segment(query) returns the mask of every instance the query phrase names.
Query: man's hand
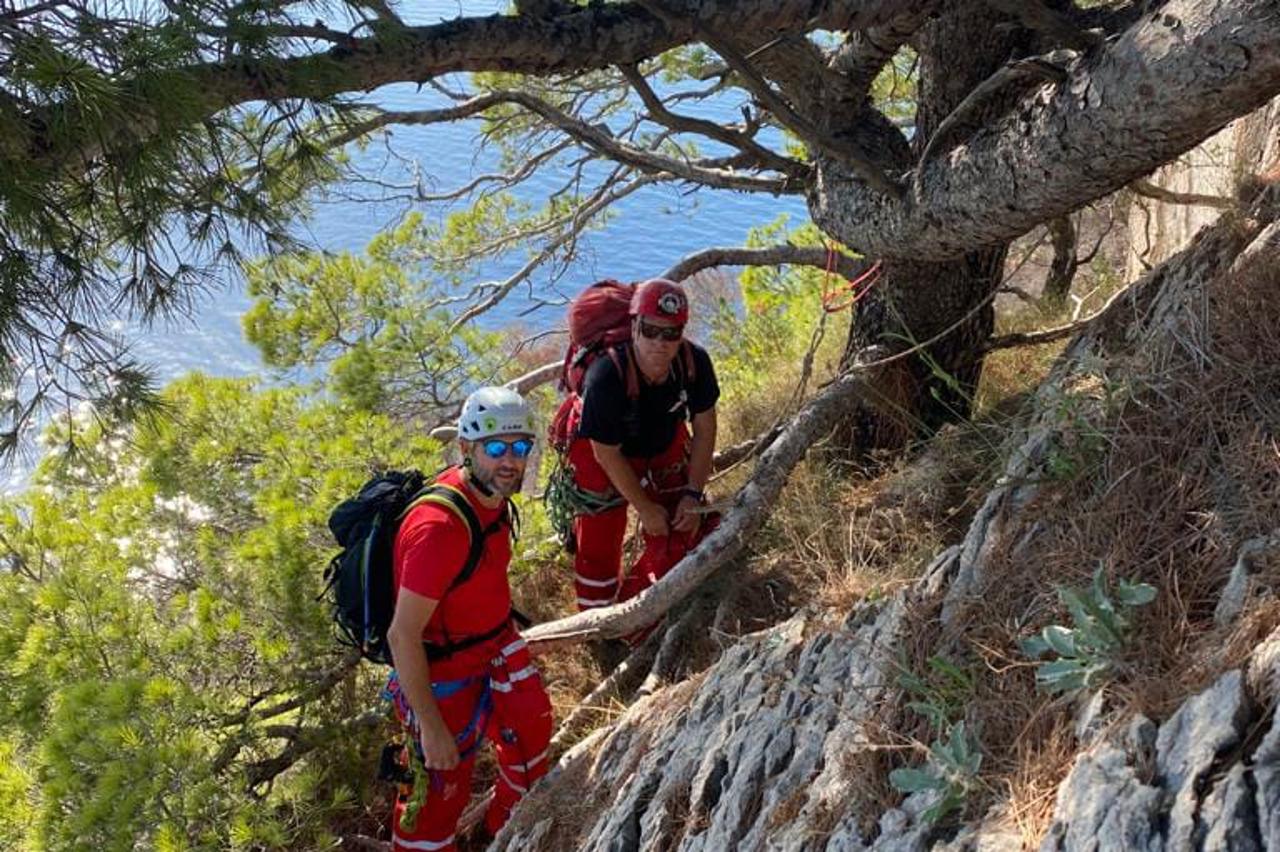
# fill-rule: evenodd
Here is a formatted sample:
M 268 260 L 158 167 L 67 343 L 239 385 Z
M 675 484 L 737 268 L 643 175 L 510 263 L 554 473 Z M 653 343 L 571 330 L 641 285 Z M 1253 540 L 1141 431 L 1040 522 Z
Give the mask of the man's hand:
M 690 534 L 696 531 L 701 521 L 701 513 L 697 510 L 701 509 L 701 502 L 691 495 L 685 495 L 681 499 L 676 509 L 672 526 L 675 531 L 683 533 Z
M 648 501 L 635 505 L 643 531 L 650 536 L 661 537 L 669 534 L 669 522 L 666 510 L 656 502 Z
M 453 734 L 448 729 L 442 719 L 437 718 L 434 722 L 422 721 L 420 740 L 424 757 L 424 768 L 431 770 L 451 770 L 459 764 L 460 758 Z

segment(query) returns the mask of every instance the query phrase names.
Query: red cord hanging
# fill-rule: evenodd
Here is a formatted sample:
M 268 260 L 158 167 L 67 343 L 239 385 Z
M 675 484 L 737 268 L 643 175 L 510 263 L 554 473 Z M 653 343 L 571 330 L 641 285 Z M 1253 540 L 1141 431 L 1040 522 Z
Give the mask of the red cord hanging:
M 849 294 L 846 300 L 836 303 L 836 298 L 844 287 L 831 291 L 830 286 L 836 262 L 836 254 L 834 248 L 828 244 L 827 264 L 822 287 L 822 307 L 828 313 L 835 313 L 852 307 L 867 295 L 880 278 L 882 269 L 882 261 L 877 261 L 855 279 L 846 282 Z

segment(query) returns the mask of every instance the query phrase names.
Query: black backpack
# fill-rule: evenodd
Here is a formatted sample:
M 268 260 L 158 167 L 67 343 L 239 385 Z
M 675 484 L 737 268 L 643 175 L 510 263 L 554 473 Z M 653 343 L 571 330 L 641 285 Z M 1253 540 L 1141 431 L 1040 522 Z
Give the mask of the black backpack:
M 479 565 L 488 536 L 505 526 L 515 540 L 520 522 L 513 503 L 506 501 L 502 515 L 484 530 L 465 495 L 455 487 L 438 483 L 428 484 L 421 471 L 388 471 L 368 481 L 354 497 L 339 504 L 330 515 L 328 525 L 341 550 L 330 562 L 324 573 L 326 585 L 321 597 L 328 596 L 340 643 L 358 649 L 363 657 L 377 663 L 393 664 L 385 636 L 394 612 L 393 546 L 402 519 L 417 505 L 428 501 L 444 506 L 465 522 L 470 536 L 470 548 L 465 564 L 445 594 L 469 580 Z M 437 659 L 495 636 L 508 624 L 506 620 L 490 632 L 440 645 L 427 645 L 428 656 Z

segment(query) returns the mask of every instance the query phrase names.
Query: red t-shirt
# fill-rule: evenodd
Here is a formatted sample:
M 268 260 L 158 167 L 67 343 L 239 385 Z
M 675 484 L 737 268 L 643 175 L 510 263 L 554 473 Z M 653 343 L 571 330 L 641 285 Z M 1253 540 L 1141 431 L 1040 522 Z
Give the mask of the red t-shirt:
M 393 548 L 393 567 L 396 591 L 403 588 L 440 602 L 424 630 L 423 640 L 439 644 L 489 632 L 505 620 L 511 611 L 511 596 L 507 573 L 511 555 L 511 538 L 505 525 L 488 536 L 481 559 L 475 571 L 467 581 L 450 591 L 449 586 L 464 566 L 471 540 L 466 525 L 453 510 L 434 503 L 423 503 L 411 510 L 400 526 Z M 501 516 L 502 508 L 487 508 L 462 483 L 461 468 L 451 468 L 437 478 L 436 482 L 459 487 L 467 497 L 484 530 Z

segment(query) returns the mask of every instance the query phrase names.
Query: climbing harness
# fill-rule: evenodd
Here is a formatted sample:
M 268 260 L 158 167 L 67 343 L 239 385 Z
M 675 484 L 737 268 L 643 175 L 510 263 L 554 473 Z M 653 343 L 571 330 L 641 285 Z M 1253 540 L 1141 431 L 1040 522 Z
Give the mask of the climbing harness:
M 425 760 L 421 745 L 419 723 L 400 686 L 397 673 L 393 670 L 382 692 L 382 698 L 394 703 L 410 734 L 411 741 L 406 748 L 413 780 L 400 821 L 401 829 L 408 831 L 414 826 L 430 790 L 440 791 L 441 780 L 437 772 L 425 768 Z M 467 725 L 455 737 L 460 760 L 466 760 L 480 748 L 485 738 L 485 729 L 494 710 L 491 679 L 487 673 L 451 680 L 432 682 L 431 687 L 432 696 L 438 701 L 445 700 L 478 683 L 482 683 L 481 690 Z

